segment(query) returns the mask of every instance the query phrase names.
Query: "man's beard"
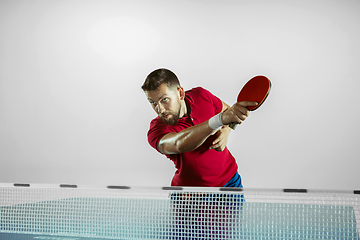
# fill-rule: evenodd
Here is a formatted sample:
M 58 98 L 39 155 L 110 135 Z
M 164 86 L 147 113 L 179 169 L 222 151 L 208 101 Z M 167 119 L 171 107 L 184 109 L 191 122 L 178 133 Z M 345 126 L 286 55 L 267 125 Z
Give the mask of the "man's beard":
M 177 122 L 180 117 L 180 109 L 181 111 L 180 107 L 178 113 L 175 114 L 175 113 L 168 111 L 170 112 L 165 112 L 159 116 L 162 120 L 165 123 L 169 125 L 174 126 Z M 163 116 L 167 116 L 165 115 L 172 115 L 172 117 L 168 119 Z

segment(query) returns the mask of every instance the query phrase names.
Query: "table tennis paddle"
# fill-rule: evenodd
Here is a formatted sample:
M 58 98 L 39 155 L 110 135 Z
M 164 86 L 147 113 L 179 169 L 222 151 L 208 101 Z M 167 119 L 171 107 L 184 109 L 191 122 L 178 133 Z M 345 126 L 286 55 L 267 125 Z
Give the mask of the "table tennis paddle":
M 271 83 L 269 79 L 267 77 L 258 75 L 254 77 L 247 82 L 243 87 L 239 93 L 237 98 L 237 102 L 246 101 L 254 101 L 258 103 L 258 105 L 256 106 L 248 106 L 247 108 L 251 111 L 253 111 L 259 108 L 263 103 L 266 99 L 269 94 L 271 87 Z M 238 124 L 239 123 L 232 123 L 228 125 L 234 130 Z

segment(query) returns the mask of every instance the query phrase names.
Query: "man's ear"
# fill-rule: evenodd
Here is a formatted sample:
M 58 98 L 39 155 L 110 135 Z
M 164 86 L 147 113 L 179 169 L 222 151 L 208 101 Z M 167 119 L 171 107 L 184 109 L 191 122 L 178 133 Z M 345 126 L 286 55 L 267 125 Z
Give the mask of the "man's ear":
M 178 91 L 180 96 L 180 100 L 184 100 L 185 98 L 185 92 L 183 88 L 184 87 L 178 87 Z

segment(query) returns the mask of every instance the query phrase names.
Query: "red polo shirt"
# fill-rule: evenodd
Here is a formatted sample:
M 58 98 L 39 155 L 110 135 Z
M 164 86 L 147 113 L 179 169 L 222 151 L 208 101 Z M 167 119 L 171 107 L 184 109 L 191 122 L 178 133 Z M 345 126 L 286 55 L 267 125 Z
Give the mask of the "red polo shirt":
M 210 136 L 202 145 L 195 150 L 179 154 L 165 155 L 174 162 L 176 171 L 171 184 L 173 186 L 197 186 L 220 187 L 224 185 L 235 175 L 238 167 L 234 158 L 226 147 L 221 153 L 209 148 L 216 136 Z M 179 119 L 175 126 L 165 124 L 159 117 L 152 120 L 150 124 L 150 128 L 148 132 L 148 140 L 151 146 L 160 152 L 158 148 L 160 139 L 169 132 L 178 132 L 189 127 L 202 123 L 218 113 L 222 111 L 222 104 L 221 100 L 203 88 L 199 87 L 186 91 L 185 100 L 191 108 L 190 117 L 184 117 Z

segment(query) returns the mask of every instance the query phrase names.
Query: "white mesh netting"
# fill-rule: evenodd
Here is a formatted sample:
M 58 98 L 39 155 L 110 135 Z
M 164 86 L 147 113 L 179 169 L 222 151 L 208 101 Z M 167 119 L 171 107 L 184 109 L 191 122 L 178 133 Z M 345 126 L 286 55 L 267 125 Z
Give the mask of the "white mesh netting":
M 20 234 L 73 237 L 86 237 L 98 239 L 250 239 L 348 239 L 359 240 L 360 218 L 360 195 L 350 191 L 299 191 L 248 189 L 200 188 L 138 188 L 118 187 L 96 188 L 69 186 L 15 186 L 3 183 L 0 187 L 0 234 Z

